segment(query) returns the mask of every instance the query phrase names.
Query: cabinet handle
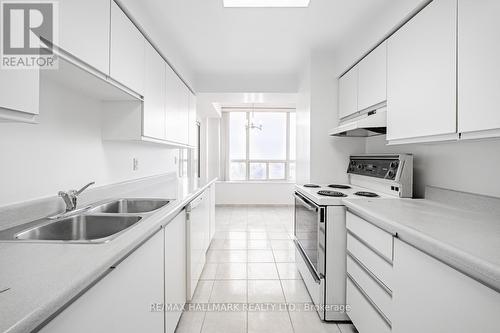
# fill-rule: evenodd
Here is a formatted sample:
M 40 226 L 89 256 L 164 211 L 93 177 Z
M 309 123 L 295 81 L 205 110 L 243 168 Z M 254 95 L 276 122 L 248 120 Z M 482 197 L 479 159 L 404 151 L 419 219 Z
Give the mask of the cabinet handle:
M 353 285 L 362 295 L 365 299 L 370 305 L 386 324 L 390 328 L 392 329 L 392 323 L 380 309 L 366 293 L 352 277 L 347 272 L 347 278 L 351 281 Z

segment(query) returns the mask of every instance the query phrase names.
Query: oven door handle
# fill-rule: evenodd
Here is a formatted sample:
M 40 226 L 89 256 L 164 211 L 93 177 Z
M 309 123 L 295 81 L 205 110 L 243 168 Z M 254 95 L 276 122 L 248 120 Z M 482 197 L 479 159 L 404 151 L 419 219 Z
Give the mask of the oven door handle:
M 313 278 L 316 283 L 319 284 L 321 283 L 321 279 L 325 277 L 317 273 L 315 269 L 312 265 L 309 259 L 302 248 L 301 244 L 296 240 L 294 240 L 297 249 L 305 263 Z
M 315 207 L 311 205 L 300 196 L 296 194 L 295 193 L 295 198 L 306 208 L 311 211 L 317 211 L 317 207 Z

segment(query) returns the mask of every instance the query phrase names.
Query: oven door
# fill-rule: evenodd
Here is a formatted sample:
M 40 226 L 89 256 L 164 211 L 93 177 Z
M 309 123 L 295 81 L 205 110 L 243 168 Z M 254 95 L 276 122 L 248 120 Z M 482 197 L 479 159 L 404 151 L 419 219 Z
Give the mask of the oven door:
M 326 238 L 325 225 L 325 207 L 319 206 L 299 193 L 295 192 L 295 215 L 294 228 L 295 242 L 298 253 L 301 255 L 304 262 L 307 267 L 310 274 L 315 282 L 319 284 L 324 279 L 325 267 L 325 242 Z

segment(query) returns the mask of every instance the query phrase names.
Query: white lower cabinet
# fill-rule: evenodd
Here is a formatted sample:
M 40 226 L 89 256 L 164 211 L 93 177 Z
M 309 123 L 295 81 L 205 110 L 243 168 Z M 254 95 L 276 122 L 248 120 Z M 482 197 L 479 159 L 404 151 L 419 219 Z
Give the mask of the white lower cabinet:
M 210 244 L 210 212 L 209 191 L 206 190 L 190 203 L 187 208 L 188 217 L 187 218 L 187 227 L 186 231 L 187 235 L 187 300 L 191 300 L 203 270 L 206 260 L 206 253 Z
M 471 332 L 492 333 L 500 332 L 500 322 L 498 317 L 500 313 L 500 294 L 456 270 L 413 247 L 401 241 L 396 239 L 395 244 L 394 275 L 395 279 L 394 299 L 393 332 L 404 333 L 467 333 Z
M 65 333 L 69 332 L 76 333 L 100 332 L 105 333 L 113 332 L 128 333 L 144 332 L 153 333 L 164 333 L 164 319 L 163 312 L 151 312 L 151 305 L 155 303 L 162 304 L 164 291 L 164 263 L 163 253 L 164 239 L 163 234 L 161 230 L 120 263 L 112 271 L 66 308 L 56 317 L 40 330 L 44 333 Z
M 214 183 L 209 187 L 210 201 L 210 225 L 209 229 L 210 231 L 210 235 L 209 240 L 211 241 L 213 238 L 215 234 L 216 219 L 215 216 L 215 183 Z
M 387 322 L 383 318 L 372 303 L 367 295 L 363 293 L 361 289 L 349 278 L 347 280 L 347 289 L 346 293 L 347 297 L 347 303 L 351 308 L 348 314 L 359 333 L 387 333 L 391 332 L 391 328 Z
M 166 310 L 165 315 L 166 329 L 166 333 L 173 333 L 177 327 L 182 311 L 178 311 L 186 303 L 186 213 L 183 209 L 165 228 L 165 302 Z
M 500 331 L 500 324 L 497 317 L 500 312 L 500 293 L 480 283 L 395 237 L 374 225 L 348 212 L 347 217 L 348 238 L 347 243 L 347 303 L 350 307 L 348 314 L 359 333 L 464 333 L 473 332 L 492 333 Z M 390 252 L 391 261 L 383 253 L 390 248 L 394 248 Z
M 393 250 L 393 235 L 347 211 L 346 226 L 348 230 L 347 243 L 347 283 L 346 300 L 350 308 L 348 315 L 360 333 L 382 333 L 391 332 L 391 323 L 393 311 L 393 268 L 392 264 Z

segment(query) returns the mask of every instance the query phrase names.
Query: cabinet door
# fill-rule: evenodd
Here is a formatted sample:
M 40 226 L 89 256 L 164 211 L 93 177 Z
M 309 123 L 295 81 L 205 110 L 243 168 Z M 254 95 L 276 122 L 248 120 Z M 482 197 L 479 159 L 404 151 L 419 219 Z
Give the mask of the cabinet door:
M 348 72 L 342 76 L 339 80 L 339 118 L 343 118 L 352 114 L 358 111 L 358 67 L 354 67 Z
M 195 147 L 197 144 L 197 128 L 196 121 L 197 123 L 196 101 L 196 97 L 193 93 L 189 91 L 188 93 L 189 95 L 189 110 L 188 129 L 189 137 L 188 144 L 191 146 Z
M 363 59 L 358 65 L 358 103 L 357 110 L 360 111 L 381 103 L 386 100 L 387 76 L 387 44 L 384 42 Z
M 495 0 L 459 0 L 459 30 L 458 57 L 459 61 L 458 84 L 458 120 L 459 132 L 467 132 L 496 129 L 500 129 L 500 112 L 497 101 L 500 88 L 500 70 L 498 63 L 500 56 L 500 43 L 498 43 L 498 33 L 500 29 L 500 22 L 498 18 L 500 14 L 500 2 Z
M 111 8 L 111 40 L 110 63 L 110 76 L 117 81 L 138 93 L 142 95 L 144 87 L 145 46 L 146 40 L 140 32 L 113 0 Z
M 394 263 L 395 285 L 393 291 L 393 313 L 392 326 L 393 332 L 416 333 L 464 333 L 475 332 L 492 333 L 500 331 L 498 316 L 500 312 L 500 294 L 455 270 L 449 266 L 429 256 L 417 249 L 396 239 L 394 253 Z
M 146 44 L 145 82 L 143 112 L 143 135 L 154 138 L 161 139 L 165 139 L 165 91 L 166 87 L 165 68 L 166 64 L 163 59 L 149 43 Z
M 174 332 L 181 315 L 183 311 L 174 311 L 168 309 L 169 305 L 176 307 L 185 304 L 186 300 L 186 214 L 184 209 L 181 213 L 165 227 L 165 303 L 167 307 L 166 315 L 166 332 L 170 333 Z
M 119 332 L 124 333 L 148 332 L 155 333 L 162 333 L 164 329 L 164 315 L 162 311 L 152 312 L 151 307 L 152 303 L 162 304 L 164 292 L 164 264 L 163 251 L 164 241 L 163 232 L 159 232 L 141 246 L 107 275 L 92 287 L 45 326 L 40 331 L 44 333 L 86 333 L 90 332 L 99 333 Z
M 166 66 L 166 140 L 184 144 L 188 144 L 188 120 L 189 98 L 187 89 L 183 83 L 172 69 L 168 66 Z
M 184 83 L 179 79 L 178 79 L 179 99 L 180 121 L 179 140 L 180 143 L 188 145 L 189 143 L 190 119 L 190 95 L 191 93 Z
M 110 0 L 59 0 L 60 31 L 59 40 L 59 46 L 76 57 L 82 60 L 105 74 L 109 74 L 109 53 L 110 43 L 109 39 L 110 23 Z
M 210 198 L 210 223 L 209 232 L 210 230 L 209 239 L 209 246 L 215 234 L 215 227 L 216 223 L 215 214 L 215 184 L 211 184 L 209 192 Z
M 0 69 L 0 118 L 2 118 L 4 111 L 14 117 L 17 115 L 11 111 L 18 111 L 23 113 L 21 115 L 39 115 L 39 100 L 40 78 L 40 73 L 38 69 L 26 69 L 12 70 Z
M 207 200 L 207 190 L 189 205 L 188 229 L 187 254 L 189 256 L 187 270 L 188 268 L 188 274 L 187 281 L 188 285 L 187 290 L 187 298 L 190 300 L 195 290 L 205 264 L 206 258 L 206 251 L 208 250 L 209 232 L 209 206 Z
M 457 111 L 456 106 L 456 47 L 457 5 L 456 0 L 433 1 L 392 36 L 388 41 L 387 51 L 388 55 L 387 94 L 387 139 L 392 140 L 456 134 Z

